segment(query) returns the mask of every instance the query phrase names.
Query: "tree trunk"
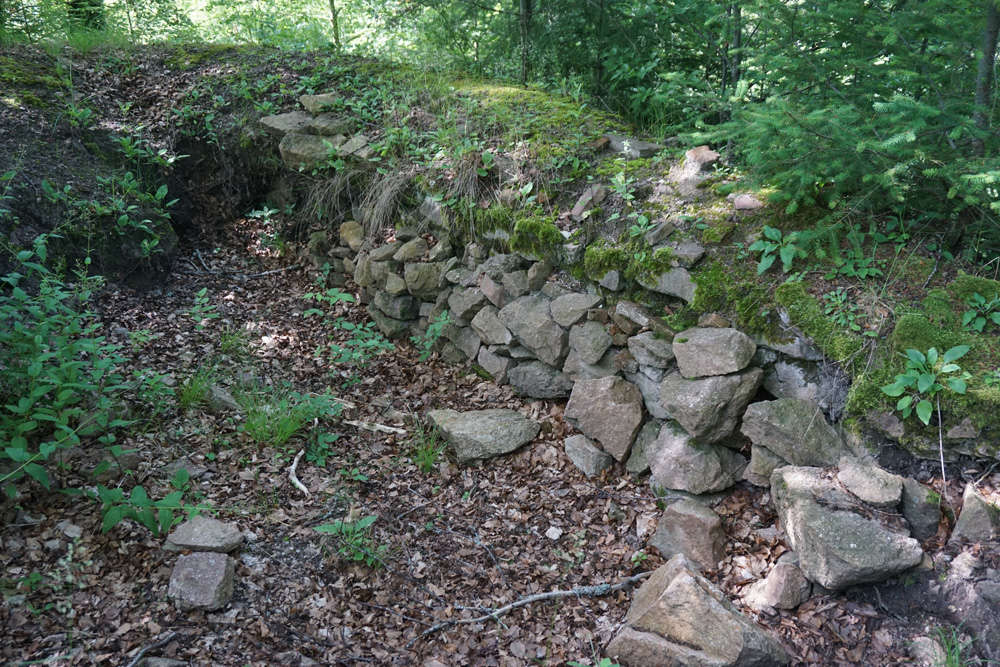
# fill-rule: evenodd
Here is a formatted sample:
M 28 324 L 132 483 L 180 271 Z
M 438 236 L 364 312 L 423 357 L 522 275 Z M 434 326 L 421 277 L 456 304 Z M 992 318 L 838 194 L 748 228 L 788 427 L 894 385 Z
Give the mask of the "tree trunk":
M 994 0 L 986 0 L 986 23 L 983 35 L 982 56 L 978 65 L 975 90 L 975 110 L 973 116 L 977 129 L 984 134 L 990 132 L 990 108 L 995 76 L 994 72 L 998 38 L 1000 34 L 1000 12 Z M 973 154 L 977 157 L 983 157 L 985 153 L 985 142 L 984 137 L 980 136 L 973 141 Z
M 520 30 L 521 52 L 521 66 L 520 79 L 522 86 L 527 83 L 529 68 L 529 58 L 530 32 L 532 16 L 532 0 L 519 0 L 519 14 Z
M 336 49 L 339 53 L 342 47 L 339 24 L 339 13 L 336 4 L 336 0 L 329 0 L 329 4 L 331 16 L 331 21 L 333 33 L 333 42 Z

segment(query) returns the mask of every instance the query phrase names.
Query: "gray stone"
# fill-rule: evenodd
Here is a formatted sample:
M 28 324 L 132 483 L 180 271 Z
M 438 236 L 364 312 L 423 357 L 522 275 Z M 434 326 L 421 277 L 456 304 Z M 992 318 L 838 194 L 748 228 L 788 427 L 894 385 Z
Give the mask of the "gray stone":
M 404 243 L 396 252 L 393 256 L 394 260 L 401 263 L 414 262 L 422 258 L 428 252 L 428 242 L 420 236 Z
M 447 364 L 456 365 L 462 364 L 468 360 L 468 358 L 453 342 L 447 341 L 441 347 L 441 357 Z
M 484 370 L 490 374 L 497 383 L 503 384 L 507 382 L 508 378 L 508 372 L 517 366 L 518 362 L 508 357 L 500 356 L 494 353 L 486 346 L 482 346 L 479 351 L 477 361 Z
M 568 334 L 551 317 L 549 309 L 549 300 L 543 296 L 525 296 L 517 299 L 502 309 L 499 314 L 500 321 L 511 331 L 521 344 L 532 350 L 539 360 L 551 366 L 559 367 L 568 352 Z
M 626 470 L 633 475 L 640 475 L 650 471 L 649 455 L 653 450 L 653 443 L 657 441 L 662 426 L 659 421 L 652 420 L 645 423 L 638 434 L 626 464 Z
M 485 306 L 472 318 L 471 327 L 479 336 L 483 343 L 487 345 L 507 345 L 512 342 L 513 336 L 504 324 L 499 320 L 497 308 L 491 306 Z
M 691 268 L 701 260 L 705 254 L 705 248 L 697 243 L 689 242 L 680 244 L 671 247 L 671 252 L 672 258 L 676 265 L 685 268 Z
M 526 261 L 518 255 L 512 254 L 498 254 L 491 257 L 484 262 L 479 267 L 479 271 L 489 276 L 495 281 L 502 281 L 505 275 L 524 269 L 526 265 Z
M 350 156 L 355 156 L 364 158 L 369 155 L 368 147 L 369 141 L 368 137 L 362 134 L 356 134 L 347 141 L 337 148 L 336 155 L 343 157 Z
M 287 134 L 291 133 L 302 132 L 313 118 L 310 115 L 300 111 L 292 111 L 292 112 L 260 118 L 260 122 L 265 131 L 270 135 L 281 140 Z
M 920 636 L 909 642 L 908 649 L 909 655 L 919 667 L 940 667 L 948 665 L 949 658 L 944 649 L 938 641 L 933 638 L 926 636 Z
M 638 388 L 619 377 L 589 380 L 581 379 L 576 382 L 563 416 L 579 428 L 584 434 L 600 442 L 604 450 L 612 454 L 617 461 L 626 460 L 643 420 L 642 398 Z
M 340 103 L 341 97 L 335 93 L 325 93 L 316 95 L 302 95 L 299 99 L 300 104 L 306 108 L 312 115 L 317 115 Z
M 653 246 L 657 246 L 674 232 L 676 228 L 675 224 L 670 221 L 664 221 L 659 223 L 652 229 L 645 234 L 645 239 L 648 245 Z
M 291 133 L 284 136 L 279 145 L 279 152 L 285 164 L 291 169 L 310 169 L 322 166 L 335 154 L 336 143 L 327 138 L 314 135 Z
M 168 594 L 183 611 L 195 610 L 216 611 L 226 606 L 232 598 L 235 574 L 235 561 L 224 553 L 208 552 L 197 552 L 179 556 L 171 574 L 168 590 Z
M 776 398 L 794 398 L 815 402 L 826 414 L 837 415 L 842 414 L 850 384 L 850 377 L 836 364 L 789 359 L 776 361 L 772 370 L 765 376 L 763 387 Z
M 657 338 L 653 332 L 645 332 L 629 338 L 628 343 L 628 349 L 639 364 L 665 370 L 675 358 L 671 342 Z
M 660 403 L 661 391 L 661 381 L 657 381 L 640 370 L 640 372 L 634 373 L 625 373 L 625 378 L 630 382 L 638 387 L 643 397 L 645 407 L 651 416 L 657 419 L 672 419 L 670 412 Z
M 575 466 L 583 472 L 587 478 L 596 476 L 613 466 L 613 457 L 608 453 L 595 446 L 591 440 L 583 435 L 578 434 L 566 438 L 564 442 L 565 452 Z
M 453 248 L 450 242 L 447 238 L 441 238 L 428 252 L 428 262 L 441 262 L 453 256 Z
M 552 273 L 553 269 L 552 263 L 548 260 L 543 260 L 538 262 L 533 263 L 527 272 L 528 288 L 532 292 L 540 290 L 544 285 Z
M 827 423 L 822 412 L 816 404 L 798 399 L 780 399 L 773 401 L 763 401 L 749 405 L 743 417 L 742 432 L 756 445 L 765 446 L 772 452 L 794 466 L 836 466 L 842 456 L 850 456 L 851 452 L 832 426 Z
M 324 113 L 309 120 L 306 126 L 305 131 L 311 134 L 326 136 L 347 135 L 354 133 L 355 120 L 351 118 L 337 116 L 333 114 Z
M 480 289 L 486 297 L 496 308 L 501 309 L 507 305 L 513 299 L 501 283 L 496 282 L 489 275 L 484 275 L 480 284 Z
M 961 542 L 978 543 L 990 540 L 996 531 L 1000 518 L 997 507 L 985 499 L 977 490 L 974 484 L 968 483 L 963 494 L 962 508 L 948 543 L 957 543 Z
M 397 339 L 402 338 L 407 335 L 413 324 L 413 320 L 401 320 L 388 316 L 372 304 L 367 307 L 366 310 L 371 318 L 375 323 L 381 333 L 390 339 Z
M 607 188 L 599 184 L 595 184 L 584 191 L 578 199 L 570 213 L 573 220 L 579 221 L 583 219 L 586 214 L 603 201 L 607 194 Z
M 903 479 L 902 503 L 900 510 L 910 527 L 912 535 L 916 538 L 922 540 L 932 537 L 937 533 L 941 515 L 940 508 L 941 496 L 929 488 L 913 479 Z
M 659 486 L 668 489 L 685 491 L 696 495 L 721 491 L 739 482 L 746 461 L 742 455 L 721 445 L 710 443 L 701 443 L 693 439 L 673 422 L 667 422 L 661 429 L 656 442 L 651 448 L 656 455 L 648 458 L 653 479 Z
M 452 293 L 448 300 L 448 305 L 453 319 L 459 320 L 465 322 L 470 322 L 486 304 L 487 300 L 485 296 L 481 290 L 477 288 L 470 288 L 466 289 L 456 288 Z
M 743 474 L 745 480 L 756 486 L 766 487 L 770 486 L 770 477 L 777 468 L 788 465 L 789 463 L 763 446 L 754 444 L 751 449 L 751 459 Z
M 615 134 L 606 134 L 605 136 L 609 140 L 611 149 L 614 153 L 626 153 L 628 157 L 633 159 L 654 157 L 663 148 L 661 145 Z
M 241 531 L 236 527 L 209 517 L 198 515 L 180 524 L 169 536 L 167 541 L 169 546 L 179 549 L 187 549 L 191 551 L 228 553 L 239 547 L 243 542 L 244 537 Z
M 413 263 L 404 265 L 404 277 L 407 289 L 411 295 L 425 301 L 433 301 L 436 297 L 440 290 L 439 285 L 441 274 L 441 263 Z
M 607 289 L 613 292 L 620 290 L 622 285 L 621 273 L 617 270 L 609 270 L 598 280 L 598 284 Z
M 786 466 L 774 471 L 771 482 L 772 498 L 790 545 L 800 556 L 800 567 L 807 578 L 831 590 L 838 590 L 852 585 L 882 581 L 919 564 L 924 556 L 920 546 L 904 529 L 884 525 L 875 518 L 858 513 L 859 507 L 857 499 L 841 489 L 837 483 L 820 468 Z
M 439 429 L 443 436 L 454 448 L 460 463 L 467 463 L 478 460 L 484 460 L 515 451 L 536 438 L 541 426 L 516 412 L 505 408 L 465 412 L 459 412 L 452 410 L 433 410 L 426 413 L 430 422 Z
M 567 375 L 539 361 L 530 361 L 519 365 L 508 372 L 508 380 L 515 391 L 524 396 L 546 399 L 568 397 L 573 389 L 574 383 Z
M 838 464 L 840 469 L 837 475 L 839 481 L 862 502 L 880 509 L 893 509 L 900 503 L 903 489 L 903 477 L 886 472 L 873 463 L 859 460 L 852 457 L 842 457 Z
M 725 556 L 725 547 L 726 539 L 722 526 L 721 517 L 711 509 L 700 503 L 691 500 L 683 499 L 669 505 L 659 520 L 656 531 L 649 543 L 658 549 L 665 561 L 678 554 L 682 554 L 703 570 L 714 570 Z
M 607 350 L 597 364 L 587 364 L 574 349 L 570 351 L 563 365 L 563 372 L 573 381 L 580 379 L 595 379 L 611 377 L 619 374 L 619 370 L 615 362 L 615 348 Z
M 372 263 L 369 255 L 359 255 L 354 273 L 354 280 L 359 286 L 363 288 L 373 283 Z
M 696 285 L 687 269 L 681 268 L 674 268 L 652 278 L 640 278 L 639 282 L 642 286 L 659 293 L 677 297 L 689 303 L 694 301 L 696 289 Z
M 403 244 L 395 240 L 394 242 L 379 246 L 370 252 L 370 257 L 373 262 L 386 262 L 392 259 L 395 254 L 402 245 Z
M 528 280 L 526 271 L 520 270 L 504 275 L 502 279 L 502 284 L 510 295 L 515 298 L 529 294 Z
M 612 660 L 635 667 L 770 667 L 788 664 L 788 659 L 780 645 L 750 620 L 739 612 L 717 587 L 702 576 L 683 555 L 677 555 L 658 569 L 636 592 L 625 620 L 625 627 L 608 645 L 606 653 Z
M 419 315 L 419 302 L 411 296 L 393 296 L 385 292 L 378 292 L 372 304 L 383 313 L 391 318 L 399 320 L 415 320 Z
M 462 351 L 466 358 L 473 360 L 477 360 L 481 346 L 481 340 L 476 332 L 469 327 L 461 326 L 451 324 L 445 326 L 442 331 L 442 335 Z
M 234 412 L 238 413 L 242 413 L 242 408 L 236 399 L 229 391 L 217 384 L 213 384 L 206 393 L 205 398 L 210 409 L 216 413 Z
M 547 282 L 543 287 L 541 291 L 542 294 L 552 300 L 573 293 L 571 290 L 563 286 L 553 282 Z
M 633 302 L 623 300 L 618 302 L 614 307 L 612 315 L 616 323 L 620 323 L 620 318 L 624 318 L 635 325 L 636 331 L 628 331 L 629 335 L 633 335 L 640 329 L 650 327 L 652 323 L 651 316 L 646 308 Z M 623 330 L 626 328 L 620 324 Z
M 461 266 L 457 266 L 446 272 L 445 277 L 447 281 L 455 285 L 467 287 L 473 284 L 477 275 L 475 271 L 469 269 Z
M 811 584 L 796 564 L 779 562 L 771 570 L 765 578 L 754 583 L 747 592 L 745 598 L 748 605 L 757 610 L 772 614 L 778 609 L 791 610 L 808 600 L 811 594 Z
M 591 364 L 597 364 L 611 345 L 611 337 L 607 332 L 604 326 L 596 322 L 586 321 L 569 329 L 569 345 L 571 349 L 577 352 L 584 363 Z
M 670 373 L 661 384 L 660 404 L 694 437 L 705 442 L 716 442 L 729 437 L 735 430 L 739 419 L 760 383 L 763 373 L 759 368 L 751 368 L 736 374 L 710 377 L 692 380 L 683 378 L 678 372 Z
M 389 275 L 395 275 L 399 268 L 398 262 L 391 261 L 372 261 L 370 266 L 372 275 L 373 283 L 379 289 L 384 288 Z
M 360 251 L 365 239 L 364 230 L 361 224 L 355 221 L 351 220 L 341 224 L 339 228 L 339 236 L 341 244 L 346 245 L 354 252 Z
M 604 302 L 598 295 L 571 293 L 553 299 L 550 305 L 552 319 L 561 326 L 568 328 L 579 322 L 585 318 L 589 309 L 597 307 Z
M 764 204 L 752 194 L 740 194 L 733 198 L 734 210 L 743 211 L 753 211 L 764 207 Z
M 404 279 L 397 274 L 393 273 L 387 274 L 384 286 L 383 291 L 393 297 L 399 297 L 408 293 L 408 288 Z
M 678 333 L 673 340 L 672 349 L 682 376 L 690 379 L 711 376 L 724 375 L 740 371 L 748 366 L 756 350 L 756 345 L 750 337 L 736 329 L 704 328 L 693 328 Z

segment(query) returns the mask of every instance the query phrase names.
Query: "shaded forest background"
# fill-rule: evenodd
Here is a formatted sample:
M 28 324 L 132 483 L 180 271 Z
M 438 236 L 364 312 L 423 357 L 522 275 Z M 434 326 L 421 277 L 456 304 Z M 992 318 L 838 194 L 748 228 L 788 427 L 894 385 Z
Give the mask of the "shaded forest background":
M 403 61 L 434 69 L 451 69 L 543 87 L 623 115 L 653 137 L 680 135 L 682 140 L 724 147 L 731 161 L 746 167 L 773 202 L 779 202 L 789 214 L 804 210 L 819 220 L 889 215 L 934 228 L 971 261 L 989 262 L 1000 245 L 995 72 L 1000 13 L 993 0 L 924 1 L 890 0 L 832 0 L 820 3 L 795 0 L 742 0 L 738 2 L 579 0 L 309 0 L 0 0 L 0 41 L 67 41 L 82 49 L 109 43 L 125 46 L 165 40 L 258 44 L 290 49 L 323 49 Z

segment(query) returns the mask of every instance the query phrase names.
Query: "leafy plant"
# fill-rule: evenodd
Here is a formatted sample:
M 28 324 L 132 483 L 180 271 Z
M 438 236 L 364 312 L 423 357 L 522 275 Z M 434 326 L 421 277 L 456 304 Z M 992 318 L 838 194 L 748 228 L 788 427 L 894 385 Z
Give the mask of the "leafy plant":
M 434 348 L 443 334 L 444 328 L 453 323 L 447 310 L 445 310 L 429 322 L 426 332 L 411 337 L 410 341 L 420 350 L 419 361 L 423 362 L 430 358 Z
M 635 223 L 629 227 L 629 236 L 634 239 L 643 237 L 656 227 L 655 223 L 650 220 L 646 215 L 638 215 L 635 219 Z
M 236 397 L 246 415 L 242 430 L 258 445 L 280 446 L 298 434 L 312 420 L 320 418 L 332 418 L 340 413 L 341 407 L 329 393 L 313 397 L 295 392 L 281 393 L 276 394 L 269 391 L 241 394 Z
M 305 456 L 308 461 L 320 467 L 325 467 L 327 459 L 332 455 L 332 446 L 339 438 L 338 434 L 331 433 L 317 432 L 316 442 L 307 449 Z
M 189 309 L 188 314 L 195 322 L 195 329 L 198 331 L 204 330 L 206 322 L 222 316 L 216 312 L 216 307 L 210 304 L 210 298 L 207 294 L 207 287 L 196 292 L 194 305 Z
M 855 332 L 862 332 L 862 327 L 858 322 L 862 316 L 858 311 L 857 305 L 853 303 L 847 289 L 839 288 L 823 295 L 823 299 L 826 303 L 824 313 L 837 325 Z M 877 331 L 864 331 L 863 335 L 877 337 Z
M 915 349 L 908 349 L 904 355 L 907 359 L 905 372 L 897 375 L 894 383 L 881 387 L 884 393 L 893 397 L 901 397 L 896 406 L 905 419 L 915 411 L 919 420 L 928 425 L 934 408 L 933 401 L 946 386 L 955 393 L 965 394 L 967 386 L 965 381 L 972 377 L 968 372 L 961 372 L 960 366 L 954 363 L 969 351 L 970 347 L 966 345 L 951 347 L 942 357 L 934 347 L 925 354 Z
M 102 504 L 102 531 L 107 532 L 125 519 L 131 519 L 147 528 L 156 537 L 160 537 L 168 533 L 172 526 L 182 520 L 175 513 L 181 510 L 188 519 L 208 508 L 204 505 L 189 505 L 184 503 L 183 498 L 190 477 L 186 469 L 180 468 L 170 483 L 176 490 L 159 500 L 153 501 L 142 486 L 134 486 L 127 498 L 123 489 L 119 488 L 109 489 L 101 485 L 97 486 L 96 497 Z
M 989 372 L 984 376 L 983 380 L 987 387 L 1000 387 L 1000 368 L 994 370 Z
M 995 295 L 989 302 L 977 292 L 967 302 L 968 310 L 963 314 L 962 327 L 968 330 L 982 333 L 988 321 L 1000 326 L 1000 295 Z
M 350 332 L 349 338 L 341 343 L 332 341 L 325 347 L 331 363 L 348 363 L 358 366 L 363 365 L 382 352 L 390 351 L 395 348 L 381 333 L 374 328 L 374 323 L 355 324 L 342 317 L 332 318 L 329 312 L 321 308 L 310 308 L 303 313 L 304 317 L 317 316 L 323 317 L 325 324 L 336 330 Z M 355 299 L 352 295 L 344 293 L 334 287 L 323 291 L 313 292 L 303 295 L 304 299 L 317 301 L 321 305 L 333 306 L 340 303 L 354 303 Z M 316 354 L 320 356 L 324 348 L 318 348 Z
M 377 516 L 368 516 L 353 522 L 338 520 L 330 524 L 325 524 L 315 528 L 316 532 L 332 535 L 340 540 L 336 551 L 343 557 L 351 561 L 363 562 L 370 567 L 377 567 L 381 565 L 388 550 L 388 545 L 375 545 L 372 533 L 372 527 L 376 520 Z
M 781 259 L 783 272 L 787 273 L 791 270 L 793 262 L 800 250 L 797 244 L 799 233 L 793 232 L 787 235 L 783 235 L 780 229 L 764 225 L 763 232 L 763 238 L 759 239 L 748 247 L 748 251 L 761 253 L 757 268 L 757 274 L 760 275 L 772 266 L 779 256 Z
M 416 428 L 412 441 L 411 456 L 413 461 L 423 474 L 431 473 L 447 446 L 442 440 L 439 431 L 435 428 L 427 429 L 420 421 L 415 420 Z

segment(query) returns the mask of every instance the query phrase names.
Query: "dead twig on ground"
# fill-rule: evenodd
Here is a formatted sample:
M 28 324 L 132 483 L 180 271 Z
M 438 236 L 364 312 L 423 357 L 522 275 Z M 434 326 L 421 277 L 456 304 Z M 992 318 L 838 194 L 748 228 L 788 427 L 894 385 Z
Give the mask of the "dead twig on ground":
M 568 590 L 556 590 L 529 596 L 516 601 L 481 616 L 467 619 L 457 619 L 444 621 L 433 626 L 408 643 L 407 648 L 411 647 L 415 641 L 451 626 L 480 623 L 496 619 L 518 608 L 542 601 L 567 597 L 601 597 L 620 590 L 628 588 L 651 575 L 651 571 L 640 573 L 614 585 L 606 584 L 578 587 Z
M 305 449 L 301 449 L 295 457 L 289 471 L 289 478 L 293 485 L 301 491 L 307 498 L 311 495 L 307 487 L 297 478 L 296 471 L 298 465 L 301 458 L 305 452 Z
M 154 643 L 141 648 L 137 654 L 133 658 L 125 667 L 134 667 L 137 665 L 147 652 L 161 648 L 178 636 L 178 632 L 174 631 L 169 633 Z

